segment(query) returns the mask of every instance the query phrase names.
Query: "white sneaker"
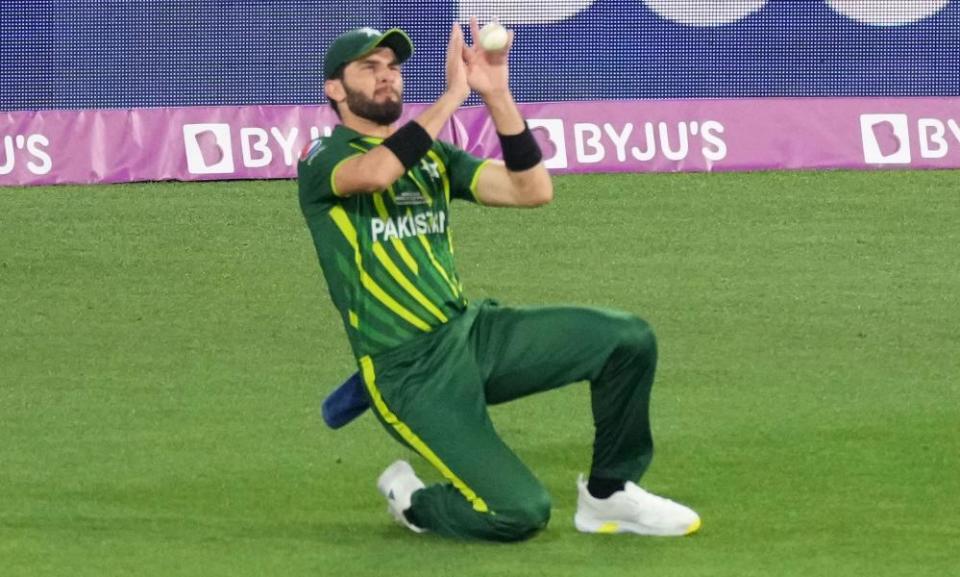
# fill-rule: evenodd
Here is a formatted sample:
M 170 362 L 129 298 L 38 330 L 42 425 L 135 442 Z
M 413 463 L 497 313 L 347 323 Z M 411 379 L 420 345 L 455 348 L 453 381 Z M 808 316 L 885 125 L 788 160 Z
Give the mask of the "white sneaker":
M 652 494 L 642 489 L 633 482 L 627 482 L 624 490 L 618 491 L 606 499 L 597 499 L 588 492 L 586 479 L 581 474 L 577 482 L 579 491 L 578 506 L 574 521 L 577 530 L 587 533 L 631 533 L 654 536 L 679 536 L 692 534 L 701 528 L 701 521 L 698 515 L 687 507 L 670 500 Z
M 403 460 L 397 460 L 384 470 L 378 479 L 377 484 L 378 489 L 388 501 L 388 510 L 398 523 L 417 533 L 423 533 L 425 530 L 412 524 L 406 518 L 403 512 L 411 507 L 412 496 L 414 492 L 425 487 L 424 483 L 416 476 L 415 472 L 409 463 Z

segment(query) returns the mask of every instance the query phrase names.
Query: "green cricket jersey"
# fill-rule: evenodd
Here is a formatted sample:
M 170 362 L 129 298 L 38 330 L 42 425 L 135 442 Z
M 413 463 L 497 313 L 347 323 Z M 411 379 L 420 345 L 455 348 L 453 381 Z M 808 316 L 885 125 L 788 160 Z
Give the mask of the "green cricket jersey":
M 340 124 L 330 136 L 313 141 L 304 151 L 298 165 L 299 198 L 333 302 L 341 315 L 356 358 L 384 351 L 430 331 L 463 312 L 467 302 L 454 264 L 449 207 L 453 197 L 476 202 L 474 194 L 478 177 L 484 161 L 446 143 L 436 141 L 423 160 L 384 191 L 342 197 L 334 188 L 334 174 L 341 163 L 378 145 L 383 139 L 364 136 Z

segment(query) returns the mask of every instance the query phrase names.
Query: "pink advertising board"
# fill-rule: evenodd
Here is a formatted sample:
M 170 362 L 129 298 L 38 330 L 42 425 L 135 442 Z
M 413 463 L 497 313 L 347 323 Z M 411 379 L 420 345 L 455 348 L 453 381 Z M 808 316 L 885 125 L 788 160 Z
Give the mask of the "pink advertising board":
M 757 99 L 650 101 L 609 101 L 524 104 L 522 108 L 543 147 L 547 164 L 555 173 L 711 171 L 834 168 L 960 168 L 960 98 L 863 99 L 859 98 Z M 0 112 L 0 186 L 175 180 L 263 179 L 295 178 L 298 154 L 311 139 L 328 132 L 337 122 L 329 106 L 237 106 L 98 110 Z M 440 136 L 480 156 L 498 156 L 499 150 L 494 128 L 482 107 L 461 108 Z M 406 116 L 414 116 L 424 105 L 408 104 Z

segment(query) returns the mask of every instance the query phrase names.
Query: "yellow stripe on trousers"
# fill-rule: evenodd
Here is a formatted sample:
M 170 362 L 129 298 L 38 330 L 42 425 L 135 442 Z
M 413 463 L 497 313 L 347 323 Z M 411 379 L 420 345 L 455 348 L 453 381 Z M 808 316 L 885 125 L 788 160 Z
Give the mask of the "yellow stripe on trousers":
M 480 512 L 489 512 L 487 504 L 454 473 L 443 462 L 408 426 L 397 418 L 386 405 L 376 385 L 376 377 L 373 362 L 370 356 L 360 357 L 360 363 L 364 381 L 375 407 L 386 423 L 393 427 L 401 437 L 420 454 L 460 491 L 467 500 L 471 503 L 474 510 Z

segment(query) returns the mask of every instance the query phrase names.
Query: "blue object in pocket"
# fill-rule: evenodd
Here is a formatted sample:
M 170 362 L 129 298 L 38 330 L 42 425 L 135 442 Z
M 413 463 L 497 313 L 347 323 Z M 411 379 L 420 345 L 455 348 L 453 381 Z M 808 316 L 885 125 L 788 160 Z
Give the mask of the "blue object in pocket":
M 333 429 L 338 429 L 351 422 L 365 412 L 370 406 L 368 399 L 365 392 L 363 383 L 359 373 L 355 373 L 340 385 L 325 398 L 322 404 L 322 417 L 327 426 Z

